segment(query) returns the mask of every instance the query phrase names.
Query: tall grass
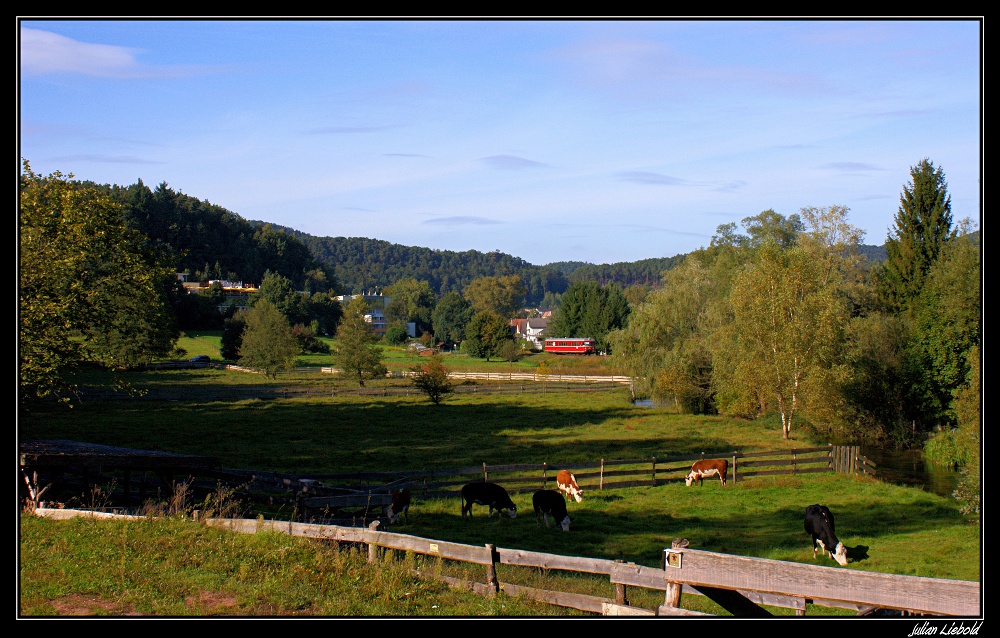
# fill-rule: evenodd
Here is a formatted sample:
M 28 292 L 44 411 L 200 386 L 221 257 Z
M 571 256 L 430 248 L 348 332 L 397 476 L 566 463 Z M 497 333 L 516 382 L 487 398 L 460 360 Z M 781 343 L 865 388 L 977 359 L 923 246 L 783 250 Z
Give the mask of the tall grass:
M 78 519 L 55 521 L 23 515 L 20 522 L 20 616 L 84 615 L 101 616 L 533 616 L 564 612 L 552 607 L 519 598 L 500 597 L 491 600 L 469 592 L 449 589 L 444 583 L 415 577 L 406 561 L 389 559 L 372 565 L 359 550 L 314 542 L 278 533 L 243 535 L 210 528 L 175 517 L 126 521 Z

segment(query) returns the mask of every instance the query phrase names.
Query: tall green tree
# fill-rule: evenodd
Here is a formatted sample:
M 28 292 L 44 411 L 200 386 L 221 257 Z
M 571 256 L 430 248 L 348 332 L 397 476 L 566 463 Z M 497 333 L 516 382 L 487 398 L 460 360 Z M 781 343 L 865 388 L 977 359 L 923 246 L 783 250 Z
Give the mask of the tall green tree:
M 296 357 L 300 350 L 298 341 L 285 316 L 269 300 L 259 300 L 246 314 L 244 318 L 246 325 L 239 351 L 239 361 L 241 365 L 263 371 L 268 378 L 276 378 L 279 372 L 288 371 L 294 368 Z
M 648 294 L 643 302 L 633 309 L 626 327 L 614 331 L 609 335 L 614 369 L 633 377 L 634 388 L 641 394 L 651 394 L 657 403 L 674 402 L 683 412 L 702 413 L 714 411 L 713 390 L 711 386 L 711 353 L 705 342 L 703 320 L 708 305 L 712 302 L 709 270 L 697 259 L 687 259 L 679 266 L 665 273 L 660 288 Z
M 596 339 L 598 350 L 609 350 L 608 334 L 613 330 L 618 329 L 625 325 L 630 313 L 630 306 L 620 286 L 614 283 L 604 286 L 594 281 L 585 281 L 572 284 L 562 296 L 561 303 L 545 331 L 548 337 L 588 337 Z
M 921 291 L 927 274 L 944 245 L 952 235 L 952 219 L 951 198 L 948 192 L 943 170 L 925 158 L 910 169 L 911 181 L 904 186 L 900 199 L 900 204 L 894 220 L 894 226 L 886 240 L 886 258 L 880 274 L 879 295 L 891 310 L 899 310 L 908 308 Z
M 465 329 L 475 312 L 469 302 L 456 292 L 449 292 L 442 296 L 435 307 L 432 317 L 435 338 L 444 343 L 459 343 L 465 339 Z
M 419 281 L 412 277 L 399 280 L 385 290 L 384 294 L 392 298 L 385 310 L 386 316 L 391 319 L 400 319 L 419 322 L 429 326 L 431 322 L 431 314 L 436 304 L 437 300 L 433 290 L 428 281 Z
M 481 277 L 472 281 L 464 290 L 464 295 L 476 312 L 488 312 L 505 318 L 509 318 L 515 315 L 523 300 L 526 292 L 519 276 L 515 275 L 496 277 Z
M 85 361 L 116 368 L 140 365 L 170 353 L 178 335 L 167 298 L 174 270 L 149 245 L 145 237 L 122 224 L 120 207 L 102 190 L 80 184 L 58 172 L 45 176 L 35 174 L 25 160 L 19 186 L 19 379 L 22 399 L 54 395 L 68 401 L 72 388 L 65 380 L 64 372 Z
M 830 403 L 834 394 L 823 396 L 825 388 L 843 383 L 848 374 L 840 359 L 845 330 L 851 311 L 847 290 L 856 275 L 857 258 L 853 255 L 863 234 L 846 222 L 848 210 L 843 206 L 823 209 L 802 209 L 810 227 L 791 248 L 782 248 L 780 242 L 767 242 L 760 247 L 753 262 L 738 273 L 730 291 L 731 321 L 713 335 L 715 385 L 724 408 L 746 410 L 755 402 L 763 409 L 774 408 L 781 417 L 783 438 L 789 438 L 795 417 L 812 394 L 819 403 Z
M 359 296 L 352 299 L 346 306 L 337 331 L 335 362 L 344 377 L 358 382 L 360 387 L 364 386 L 365 380 L 377 378 L 385 375 L 386 369 L 382 362 L 382 350 L 376 345 L 377 337 L 364 317 L 370 310 L 363 297 Z
M 504 344 L 513 339 L 508 320 L 497 314 L 489 312 L 480 312 L 473 316 L 466 328 L 466 339 L 463 343 L 463 352 L 467 352 L 473 356 L 488 360 L 499 355 Z
M 955 423 L 955 417 L 951 405 L 954 393 L 965 381 L 968 369 L 968 352 L 981 343 L 982 285 L 980 250 L 974 235 L 964 233 L 949 240 L 942 248 L 938 258 L 928 270 L 921 292 L 912 302 L 913 330 L 911 334 L 910 351 L 916 368 L 923 372 L 919 377 L 919 400 L 924 424 L 931 425 L 940 421 Z

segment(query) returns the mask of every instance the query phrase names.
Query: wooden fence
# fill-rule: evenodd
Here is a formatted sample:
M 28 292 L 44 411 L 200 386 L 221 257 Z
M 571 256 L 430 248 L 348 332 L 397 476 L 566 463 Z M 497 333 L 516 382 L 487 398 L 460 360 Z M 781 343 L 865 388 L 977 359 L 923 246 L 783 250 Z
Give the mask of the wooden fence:
M 498 547 L 488 544 L 482 547 L 379 531 L 377 521 L 368 528 L 344 527 L 301 523 L 240 519 L 208 519 L 206 524 L 249 534 L 267 530 L 307 537 L 368 545 L 369 560 L 376 561 L 382 548 L 484 566 L 483 580 L 475 582 L 443 577 L 450 584 L 490 595 L 502 591 L 509 595 L 522 595 L 551 604 L 604 615 L 706 615 L 680 607 L 683 593 L 706 596 L 736 616 L 763 617 L 772 615 L 763 605 L 792 609 L 804 616 L 807 604 L 850 609 L 863 616 L 878 610 L 898 610 L 910 613 L 951 616 L 981 616 L 981 591 L 979 582 L 938 579 L 862 571 L 724 554 L 681 547 L 665 549 L 662 567 L 656 568 L 610 560 L 568 556 Z M 555 570 L 607 576 L 615 587 L 615 599 L 575 593 L 546 590 L 500 581 L 498 565 L 546 570 Z M 653 610 L 629 605 L 628 586 L 664 592 L 664 603 Z M 435 571 L 424 569 L 423 576 L 434 576 Z
M 572 470 L 581 489 L 604 490 L 643 486 L 657 486 L 683 480 L 694 461 L 706 458 L 726 458 L 729 462 L 728 481 L 735 482 L 766 476 L 826 472 L 841 472 L 874 474 L 875 465 L 863 457 L 856 446 L 839 447 L 833 445 L 768 452 L 668 456 L 633 459 L 600 459 L 597 463 L 480 465 L 455 468 L 398 472 L 355 472 L 331 474 L 299 475 L 233 470 L 218 472 L 214 475 L 231 484 L 243 484 L 247 488 L 240 494 L 258 503 L 283 503 L 296 509 L 298 520 L 363 525 L 381 517 L 384 506 L 389 505 L 391 489 L 407 488 L 420 498 L 457 498 L 461 487 L 470 482 L 484 480 L 500 484 L 513 494 L 533 492 L 538 489 L 554 489 L 556 473 L 562 469 Z
M 125 506 L 143 502 L 147 495 L 174 489 L 175 477 L 185 484 L 194 501 L 222 487 L 233 491 L 236 498 L 253 507 L 294 510 L 297 521 L 363 525 L 380 518 L 393 489 L 407 488 L 420 498 L 457 498 L 460 488 L 469 482 L 486 480 L 503 485 L 510 492 L 516 494 L 555 487 L 555 477 L 559 469 L 571 470 L 583 490 L 604 490 L 641 486 L 656 486 L 683 480 L 693 462 L 705 458 L 727 458 L 730 467 L 728 479 L 731 483 L 761 476 L 825 472 L 873 473 L 874 465 L 860 454 L 857 447 L 822 446 L 769 452 L 660 456 L 632 459 L 602 459 L 592 463 L 480 465 L 446 469 L 387 472 L 356 472 L 310 475 L 216 468 L 209 464 L 194 465 L 191 459 L 170 460 L 178 466 L 169 472 L 156 468 L 154 481 L 150 484 L 147 469 L 160 467 L 165 461 L 159 458 L 135 457 L 127 451 L 102 451 L 82 469 L 84 484 L 106 484 L 122 495 L 114 500 Z M 63 487 L 71 489 L 71 475 L 83 461 L 76 454 L 66 467 L 52 465 L 66 454 L 51 456 L 37 462 L 21 459 L 27 485 L 32 488 L 33 464 L 55 472 Z M 35 492 L 40 495 L 44 486 L 36 478 Z M 120 467 L 119 474 L 104 476 L 109 469 Z M 38 505 L 40 496 L 30 497 Z

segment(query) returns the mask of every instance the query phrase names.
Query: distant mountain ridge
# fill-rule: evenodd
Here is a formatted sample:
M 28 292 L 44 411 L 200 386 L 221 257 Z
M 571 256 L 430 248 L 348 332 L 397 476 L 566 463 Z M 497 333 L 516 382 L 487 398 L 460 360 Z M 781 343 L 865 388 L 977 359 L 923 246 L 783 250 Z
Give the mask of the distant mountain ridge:
M 317 237 L 292 228 L 252 219 L 250 225 L 269 225 L 297 238 L 305 244 L 316 258 L 334 269 L 337 279 L 347 291 L 359 292 L 382 289 L 401 279 L 409 277 L 427 281 L 439 296 L 449 292 L 461 292 L 475 277 L 519 275 L 528 290 L 527 299 L 529 304 L 538 303 L 548 293 L 560 294 L 576 281 L 593 280 L 604 284 L 615 283 L 623 287 L 638 285 L 653 287 L 659 283 L 663 272 L 677 266 L 687 255 L 605 264 L 596 264 L 580 261 L 554 262 L 539 266 L 500 251 L 486 253 L 474 250 L 460 252 L 397 244 L 383 240 L 359 237 Z M 885 246 L 861 245 L 858 250 L 871 261 L 880 262 L 885 260 Z

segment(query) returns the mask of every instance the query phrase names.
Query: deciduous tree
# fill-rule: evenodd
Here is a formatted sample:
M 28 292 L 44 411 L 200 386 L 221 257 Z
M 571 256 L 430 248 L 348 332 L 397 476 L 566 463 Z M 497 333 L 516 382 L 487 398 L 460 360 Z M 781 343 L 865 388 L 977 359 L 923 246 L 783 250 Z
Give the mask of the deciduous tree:
M 432 316 L 434 329 L 434 336 L 443 343 L 458 343 L 465 339 L 465 328 L 475 312 L 469 303 L 457 293 L 451 292 L 444 294 L 435 308 Z
M 35 174 L 25 160 L 20 181 L 19 206 L 19 377 L 22 399 L 55 395 L 67 401 L 71 388 L 62 373 L 86 360 L 110 367 L 134 367 L 170 353 L 178 335 L 167 298 L 173 271 L 138 232 L 127 229 L 121 220 L 120 206 L 101 190 L 79 184 L 57 172 L 44 176 Z
M 288 371 L 294 368 L 296 356 L 299 351 L 299 343 L 285 316 L 269 300 L 261 300 L 244 315 L 246 325 L 239 351 L 239 361 L 241 365 L 261 370 L 270 378 L 275 378 L 280 371 Z
M 519 276 L 515 275 L 497 277 L 482 277 L 474 280 L 465 288 L 464 295 L 476 312 L 489 312 L 505 318 L 513 317 L 523 301 L 525 294 L 525 289 Z
M 436 405 L 440 404 L 445 395 L 453 392 L 453 384 L 449 378 L 447 370 L 443 364 L 440 356 L 435 355 L 430 357 L 425 364 L 410 369 L 415 373 L 412 379 L 412 384 L 427 394 L 428 398 Z
M 472 317 L 466 329 L 466 339 L 463 343 L 463 351 L 467 351 L 473 356 L 488 360 L 499 355 L 503 344 L 513 339 L 508 321 L 501 316 L 490 312 L 481 312 Z

